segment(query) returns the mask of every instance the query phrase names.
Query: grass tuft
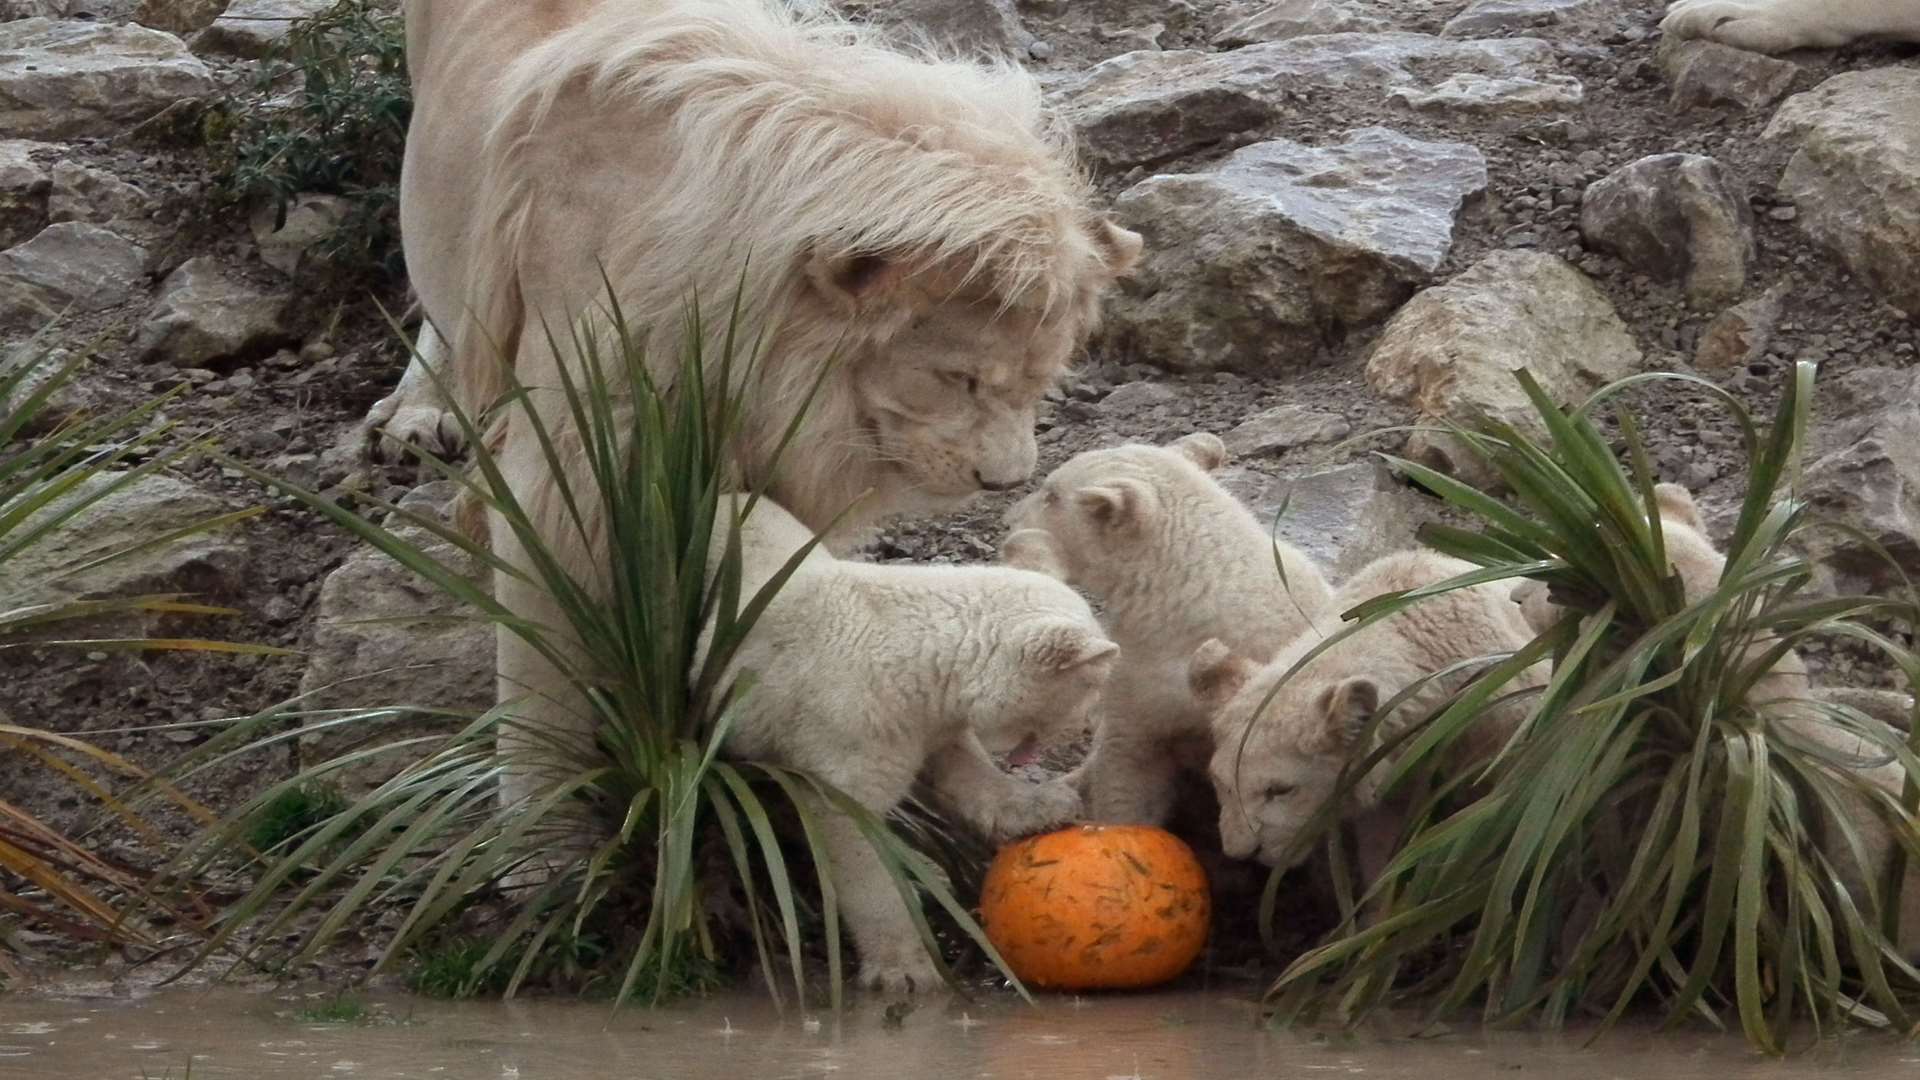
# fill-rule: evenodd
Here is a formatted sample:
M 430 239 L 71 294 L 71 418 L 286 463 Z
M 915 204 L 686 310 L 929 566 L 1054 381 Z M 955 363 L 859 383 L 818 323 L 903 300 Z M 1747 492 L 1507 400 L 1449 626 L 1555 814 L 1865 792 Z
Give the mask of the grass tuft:
M 286 791 L 253 814 L 246 839 L 249 845 L 263 853 L 278 850 L 291 841 L 307 833 L 345 809 L 350 804 L 337 784 L 315 781 Z

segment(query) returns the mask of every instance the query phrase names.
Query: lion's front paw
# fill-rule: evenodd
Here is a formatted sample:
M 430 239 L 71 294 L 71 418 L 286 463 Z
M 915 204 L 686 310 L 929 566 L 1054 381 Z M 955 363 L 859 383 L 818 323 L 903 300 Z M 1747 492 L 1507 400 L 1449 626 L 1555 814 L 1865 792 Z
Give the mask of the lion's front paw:
M 394 463 L 409 460 L 412 456 L 407 447 L 416 447 L 442 460 L 447 460 L 459 454 L 464 446 L 463 433 L 453 413 L 439 405 L 406 403 L 397 391 L 372 406 L 362 424 L 363 450 L 370 460 L 379 463 Z
M 875 993 L 929 993 L 942 988 L 945 984 L 932 961 L 917 943 L 912 945 L 883 950 L 878 956 L 863 957 L 860 976 L 860 988 Z
M 1660 25 L 1664 33 L 1680 38 L 1704 38 L 1749 51 L 1775 53 L 1809 47 L 1828 47 L 1843 44 L 1856 35 L 1819 4 L 1798 0 L 1678 0 L 1670 6 Z
M 1080 792 L 1065 777 L 1043 783 L 1028 785 L 1016 795 L 1009 795 L 996 809 L 990 831 L 995 842 L 1003 842 L 1056 828 L 1080 819 L 1084 816 L 1084 803 Z

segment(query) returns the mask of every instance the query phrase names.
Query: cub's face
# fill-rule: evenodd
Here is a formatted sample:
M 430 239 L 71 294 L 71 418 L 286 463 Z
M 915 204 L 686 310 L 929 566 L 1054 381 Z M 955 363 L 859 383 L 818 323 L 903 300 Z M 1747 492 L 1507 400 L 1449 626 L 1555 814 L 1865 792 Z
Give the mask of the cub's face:
M 1315 679 L 1310 666 L 1282 684 L 1281 679 L 1294 662 L 1287 653 L 1262 669 L 1212 640 L 1195 652 L 1188 677 L 1197 701 L 1210 712 L 1215 751 L 1208 767 L 1221 807 L 1220 829 L 1223 851 L 1233 858 L 1254 858 L 1278 869 L 1294 866 L 1310 854 L 1313 828 L 1323 809 L 1336 797 L 1343 769 L 1353 759 L 1378 703 L 1378 688 L 1364 679 L 1335 680 Z
M 1005 516 L 1010 530 L 1038 530 L 1049 535 L 1053 555 L 1067 580 L 1089 586 L 1089 570 L 1155 542 L 1154 528 L 1163 506 L 1182 491 L 1213 482 L 1204 474 L 1225 462 L 1224 445 L 1212 434 L 1195 433 L 1164 447 L 1133 445 L 1078 454 L 1051 473 L 1039 489 L 1016 504 Z
M 1063 742 L 1084 732 L 1120 653 L 1117 645 L 1107 638 L 1083 600 L 1059 583 L 1048 581 L 1044 584 L 1062 592 L 1055 610 L 1035 612 L 1009 622 L 999 640 L 992 643 L 994 676 L 975 688 L 974 713 L 970 723 L 975 734 L 989 751 L 1001 754 Z

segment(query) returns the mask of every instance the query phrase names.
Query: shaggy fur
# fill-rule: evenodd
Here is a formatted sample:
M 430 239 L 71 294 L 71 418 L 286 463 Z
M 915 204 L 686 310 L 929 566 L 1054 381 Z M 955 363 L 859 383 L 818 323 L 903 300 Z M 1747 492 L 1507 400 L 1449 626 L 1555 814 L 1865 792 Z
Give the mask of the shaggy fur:
M 1314 658 L 1284 683 L 1262 713 L 1255 710 L 1280 681 L 1321 639 L 1309 634 L 1288 645 L 1263 666 L 1215 641 L 1203 645 L 1192 656 L 1189 684 L 1197 700 L 1212 711 L 1216 748 L 1210 768 L 1220 801 L 1222 850 L 1236 858 L 1258 857 L 1269 865 L 1288 866 L 1307 855 L 1302 834 L 1333 795 L 1345 765 L 1370 751 L 1398 725 L 1424 717 L 1474 674 L 1470 670 L 1431 680 L 1382 720 L 1371 743 L 1362 739 L 1378 708 L 1424 677 L 1460 663 L 1520 649 L 1533 638 L 1530 629 L 1500 586 L 1480 585 L 1425 599 L 1356 633 Z M 1335 608 L 1344 611 L 1383 594 L 1427 586 L 1475 569 L 1471 564 L 1421 550 L 1386 556 L 1364 568 L 1335 594 Z M 1383 803 L 1377 786 L 1392 763 L 1384 762 L 1355 785 L 1341 816 L 1357 821 L 1361 872 L 1369 883 L 1382 868 L 1400 831 L 1403 808 Z M 1465 769 L 1492 756 L 1526 717 L 1528 702 L 1522 697 L 1500 705 L 1464 739 L 1452 768 Z M 1544 664 L 1525 672 L 1510 688 L 1544 685 L 1547 674 Z
M 1805 47 L 1835 47 L 1863 39 L 1884 39 L 1920 42 L 1920 0 L 1675 0 L 1660 25 L 1665 33 L 1684 38 L 1707 38 L 1739 48 L 1768 53 L 1777 53 Z
M 578 368 L 573 333 L 606 334 L 606 320 L 587 320 L 611 288 L 658 376 L 668 378 L 682 353 L 688 298 L 698 296 L 715 338 L 737 290 L 749 329 L 766 331 L 742 425 L 736 468 L 816 530 L 860 499 L 830 542 L 841 550 L 886 514 L 948 508 L 979 492 L 1023 483 L 1034 464 L 1033 410 L 1093 326 L 1101 293 L 1138 258 L 1140 238 L 1094 213 L 1089 186 L 1040 108 L 1037 87 L 1021 71 L 903 56 L 829 15 L 797 15 L 771 0 L 410 0 L 406 22 L 416 101 L 401 183 L 402 234 L 412 280 L 429 324 L 421 344 L 470 413 L 492 406 L 507 383 L 504 357 L 565 454 L 579 455 L 557 387 L 561 367 Z M 533 516 L 542 545 L 589 588 L 604 587 L 604 527 L 593 499 L 577 524 L 556 497 L 548 460 L 516 406 L 487 435 L 509 488 Z M 584 739 L 587 713 L 562 676 L 509 629 L 499 635 L 499 696 L 517 702 L 523 730 Z M 418 369 L 373 413 L 393 437 L 444 446 L 444 403 Z M 511 574 L 495 574 L 496 597 L 523 619 L 558 631 L 564 615 L 544 592 Z M 769 458 L 796 407 L 829 359 L 833 362 L 799 441 L 769 478 Z M 512 735 L 504 799 L 527 794 L 541 740 Z M 520 538 L 494 519 L 489 540 L 501 560 L 529 566 Z M 574 491 L 592 490 L 583 463 L 569 474 Z
M 922 768 L 946 801 L 998 842 L 1065 823 L 1080 811 L 1079 795 L 1063 781 L 1027 784 L 999 770 L 987 754 L 1051 741 L 1080 730 L 1118 655 L 1078 593 L 1044 575 L 1003 567 L 922 567 L 841 562 L 817 547 L 764 611 L 729 671 L 753 670 L 760 679 L 742 703 L 726 747 L 731 755 L 803 768 L 882 815 L 903 800 Z M 897 890 L 852 821 L 826 812 L 825 829 L 835 888 L 860 955 L 863 986 L 930 989 L 938 980 Z M 792 516 L 763 500 L 741 526 L 746 598 L 813 536 Z M 711 555 L 716 567 L 726 542 L 721 529 Z
M 1086 793 L 1093 821 L 1163 825 L 1170 812 L 1181 767 L 1204 770 L 1213 750 L 1206 711 L 1196 708 L 1186 689 L 1187 660 L 1202 642 L 1215 637 L 1243 655 L 1264 659 L 1311 628 L 1336 623 L 1329 586 L 1318 568 L 1305 554 L 1272 538 L 1247 509 L 1208 474 L 1227 458 L 1220 439 L 1200 432 L 1165 447 L 1134 445 L 1080 454 L 1054 471 L 1041 488 L 1010 511 L 1007 522 L 1015 528 L 1002 552 L 1005 562 L 1054 574 L 1099 599 L 1104 621 L 1125 655 L 1103 703 L 1092 752 L 1073 778 Z

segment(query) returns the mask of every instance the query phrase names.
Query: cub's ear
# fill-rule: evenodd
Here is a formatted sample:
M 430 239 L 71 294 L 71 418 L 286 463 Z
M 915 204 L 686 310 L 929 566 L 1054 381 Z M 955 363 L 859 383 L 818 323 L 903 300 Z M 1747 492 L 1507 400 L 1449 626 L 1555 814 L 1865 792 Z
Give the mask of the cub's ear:
M 1257 668 L 1248 658 L 1234 654 L 1221 640 L 1210 638 L 1195 649 L 1188 662 L 1188 685 L 1195 699 L 1208 709 L 1216 711 L 1226 705 L 1250 680 Z
M 1661 517 L 1691 527 L 1704 533 L 1705 529 L 1702 518 L 1692 495 L 1684 486 L 1673 483 L 1661 483 L 1654 486 L 1655 502 Z
M 1108 483 L 1082 488 L 1073 493 L 1075 502 L 1092 520 L 1109 527 L 1130 527 L 1140 522 L 1152 497 L 1150 490 L 1143 483 L 1128 479 L 1117 479 Z
M 1025 652 L 1026 660 L 1049 672 L 1060 674 L 1083 670 L 1090 674 L 1105 675 L 1118 655 L 1120 647 L 1093 628 L 1079 622 L 1059 621 L 1046 626 L 1037 633 Z
M 1092 227 L 1092 235 L 1104 265 L 1110 274 L 1116 278 L 1128 277 L 1137 265 L 1144 247 L 1144 240 L 1140 234 L 1120 226 L 1104 218 Z
M 817 251 L 804 257 L 803 275 L 814 292 L 827 303 L 843 310 L 857 310 L 870 307 L 897 289 L 907 276 L 908 269 L 905 261 L 891 255 L 876 253 L 859 253 L 830 255 Z
M 1379 686 L 1369 678 L 1351 677 L 1326 688 L 1316 700 L 1315 709 L 1325 726 L 1324 731 L 1327 746 L 1352 748 L 1357 746 L 1378 709 L 1379 703 Z
M 1064 581 L 1066 576 L 1051 534 L 1037 527 L 1013 530 L 1003 542 L 1000 549 L 1000 563 L 1012 567 L 1041 573 Z
M 1211 472 L 1221 467 L 1227 460 L 1227 451 L 1222 440 L 1216 435 L 1206 432 L 1197 432 L 1182 437 L 1167 446 L 1173 450 L 1188 458 L 1205 471 Z

